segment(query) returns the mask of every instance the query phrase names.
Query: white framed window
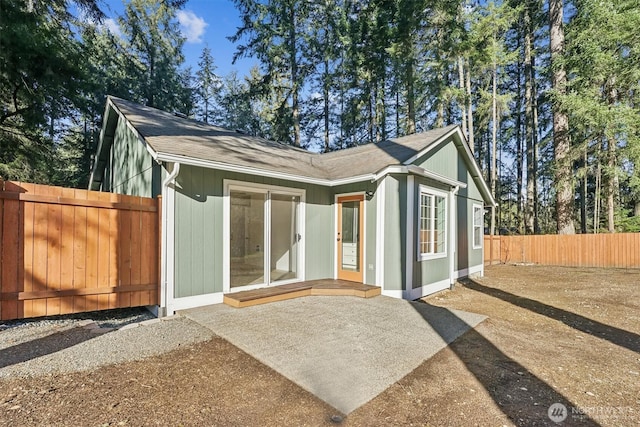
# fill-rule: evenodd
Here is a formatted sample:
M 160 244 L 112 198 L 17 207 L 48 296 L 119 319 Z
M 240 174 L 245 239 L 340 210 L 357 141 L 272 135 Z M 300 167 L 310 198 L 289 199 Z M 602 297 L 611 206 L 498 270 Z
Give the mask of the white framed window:
M 418 212 L 419 227 L 418 228 L 418 250 L 420 259 L 427 259 L 445 257 L 446 253 L 447 227 L 447 201 L 448 197 L 447 193 L 421 186 L 420 185 Z
M 482 248 L 483 231 L 484 215 L 484 209 L 482 205 L 477 204 L 473 204 L 473 236 L 472 234 L 473 242 L 473 249 L 478 249 Z

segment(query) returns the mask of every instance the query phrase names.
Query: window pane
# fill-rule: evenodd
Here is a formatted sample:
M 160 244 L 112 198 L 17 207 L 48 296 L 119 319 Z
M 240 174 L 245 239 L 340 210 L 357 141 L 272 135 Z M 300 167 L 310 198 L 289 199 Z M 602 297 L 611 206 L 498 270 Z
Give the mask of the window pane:
M 271 225 L 270 256 L 270 281 L 295 279 L 297 276 L 298 258 L 298 241 L 299 241 L 297 212 L 300 199 L 298 196 L 271 194 L 271 215 L 270 219 Z
M 482 222 L 482 209 L 479 207 L 474 207 L 474 226 L 481 226 Z
M 421 194 L 420 198 L 421 204 L 420 213 L 421 211 L 420 223 L 419 244 L 421 253 L 430 253 L 432 245 L 431 221 L 432 201 L 432 196 L 425 194 Z
M 359 263 L 360 261 L 360 247 L 359 243 L 360 239 L 359 233 L 360 227 L 359 221 L 360 213 L 360 201 L 348 201 L 341 203 L 342 207 L 341 217 L 342 221 L 342 238 L 340 243 L 342 246 L 342 253 L 341 268 L 344 270 L 359 272 L 361 267 Z
M 481 231 L 483 230 L 479 227 L 474 227 L 474 245 L 476 246 L 480 246 L 481 244 L 481 240 L 482 236 Z
M 440 196 L 436 196 L 435 215 L 435 253 L 443 253 L 445 250 L 445 234 L 446 230 L 445 223 L 446 215 L 445 202 L 445 198 Z
M 265 284 L 264 273 L 264 228 L 265 224 L 264 213 L 265 195 L 261 193 L 256 193 L 245 191 L 231 191 L 230 196 L 230 248 L 231 256 L 230 283 L 231 287 L 235 287 L 253 284 Z
M 473 243 L 475 247 L 481 246 L 482 240 L 483 215 L 483 208 L 476 206 L 474 206 L 473 230 L 473 239 L 474 239 Z

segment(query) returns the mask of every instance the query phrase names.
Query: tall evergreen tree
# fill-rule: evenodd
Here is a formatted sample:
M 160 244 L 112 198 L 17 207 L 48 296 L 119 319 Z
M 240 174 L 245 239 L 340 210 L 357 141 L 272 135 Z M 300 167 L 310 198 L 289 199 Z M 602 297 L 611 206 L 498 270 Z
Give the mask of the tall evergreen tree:
M 215 114 L 215 104 L 222 86 L 221 78 L 215 73 L 216 67 L 210 48 L 205 45 L 200 56 L 198 64 L 199 69 L 196 72 L 196 89 L 195 93 L 199 104 L 198 111 L 199 118 L 208 124 Z
M 246 43 L 238 46 L 234 59 L 244 56 L 253 56 L 260 60 L 264 68 L 264 83 L 275 88 L 274 94 L 278 96 L 278 114 L 274 117 L 277 140 L 289 142 L 296 146 L 301 146 L 300 117 L 301 93 L 306 81 L 309 71 L 302 52 L 306 52 L 308 47 L 301 31 L 308 25 L 309 6 L 307 2 L 300 2 L 293 0 L 280 0 L 263 3 L 252 0 L 234 0 L 239 10 L 243 24 L 230 39 L 233 43 L 246 39 Z
M 553 110 L 553 132 L 555 171 L 554 184 L 556 196 L 556 209 L 557 233 L 562 234 L 575 234 L 575 228 L 573 220 L 574 191 L 573 184 L 573 171 L 570 154 L 570 141 L 568 115 L 566 111 L 558 100 L 566 95 L 567 75 L 563 62 L 565 45 L 564 26 L 564 0 L 549 0 L 549 14 L 550 46 L 552 73 L 552 85 L 554 93 Z
M 175 16 L 175 6 L 170 2 L 151 0 L 132 0 L 125 6 L 125 13 L 119 20 L 125 40 L 127 71 L 131 85 L 130 90 L 132 99 L 149 106 L 169 111 L 179 111 L 187 114 L 183 110 L 185 103 L 180 101 L 185 95 L 186 88 L 180 72 L 180 67 L 184 61 L 182 50 L 185 39 L 181 36 Z
M 64 129 L 59 126 L 65 119 L 84 107 L 83 98 L 87 91 L 83 47 L 74 34 L 77 23 L 69 11 L 72 2 L 64 0 L 20 2 L 0 0 L 0 174 L 5 178 L 46 182 L 50 181 L 50 159 L 55 157 L 56 143 L 61 140 Z M 99 19 L 103 16 L 93 0 L 77 0 L 74 4 L 94 19 Z

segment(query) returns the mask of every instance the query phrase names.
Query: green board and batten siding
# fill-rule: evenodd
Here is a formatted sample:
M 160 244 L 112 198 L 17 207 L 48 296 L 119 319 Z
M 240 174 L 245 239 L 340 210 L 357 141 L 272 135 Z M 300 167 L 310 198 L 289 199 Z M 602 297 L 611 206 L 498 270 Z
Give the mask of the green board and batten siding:
M 471 267 L 482 265 L 482 249 L 473 249 L 472 239 L 473 233 L 473 204 L 484 205 L 483 197 L 477 185 L 469 171 L 470 166 L 465 161 L 463 157 L 459 155 L 457 148 L 452 140 L 448 139 L 432 149 L 422 158 L 418 159 L 415 164 L 425 169 L 464 183 L 468 186 L 459 189 L 456 199 L 456 221 L 456 237 L 457 245 L 454 260 L 454 269 L 463 271 Z
M 334 192 L 332 188 L 283 180 L 182 165 L 178 180 L 175 205 L 175 243 L 176 247 L 175 262 L 175 297 L 179 298 L 223 291 L 223 278 L 222 253 L 224 180 L 228 180 L 299 189 L 305 189 L 305 275 L 307 280 L 334 277 L 334 240 L 327 237 L 335 235 L 334 212 Z M 373 209 L 375 225 L 375 208 L 367 209 L 368 215 Z M 368 280 L 375 276 L 369 273 Z M 355 191 L 352 187 L 347 191 Z
M 107 181 L 103 183 L 103 191 L 109 191 L 115 193 L 148 197 L 155 197 L 161 193 L 161 166 L 155 162 L 145 147 L 127 125 L 123 119 L 119 118 L 116 126 L 113 145 L 109 154 L 109 160 L 105 170 Z
M 409 191 L 407 177 L 403 175 L 390 175 L 385 178 L 384 239 L 384 289 L 393 291 L 404 290 L 408 287 L 416 288 L 449 279 L 450 257 L 447 246 L 447 256 L 423 261 L 418 261 L 418 228 L 419 224 L 418 211 L 420 185 L 447 192 L 451 189 L 448 186 L 430 179 L 419 177 L 414 177 L 413 200 L 413 235 L 411 244 L 407 246 L 406 226 L 408 205 L 407 200 Z M 473 204 L 484 205 L 482 196 L 469 171 L 469 167 L 458 153 L 458 149 L 451 138 L 435 147 L 414 163 L 423 168 L 454 180 L 467 184 L 467 188 L 460 188 L 456 197 L 455 228 L 454 270 L 463 272 L 470 268 L 482 265 L 482 249 L 473 249 L 471 238 L 473 234 Z M 411 257 L 413 265 L 412 283 L 408 285 L 406 281 L 406 256 Z M 449 235 L 447 239 L 447 245 L 452 243 Z M 451 219 L 448 212 L 447 223 Z
M 393 291 L 405 289 L 405 262 L 406 242 L 405 238 L 406 222 L 406 202 L 402 207 L 402 203 L 406 201 L 406 176 L 402 175 L 389 175 L 384 178 L 385 182 L 384 227 L 384 289 Z

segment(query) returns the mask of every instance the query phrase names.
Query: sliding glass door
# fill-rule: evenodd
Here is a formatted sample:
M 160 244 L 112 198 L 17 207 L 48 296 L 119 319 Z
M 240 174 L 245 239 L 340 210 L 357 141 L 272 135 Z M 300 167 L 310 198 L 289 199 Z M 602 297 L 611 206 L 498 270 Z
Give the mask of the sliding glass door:
M 298 254 L 298 244 L 300 237 L 298 230 L 298 220 L 297 216 L 300 197 L 295 196 L 275 194 L 271 194 L 270 201 L 271 220 L 270 235 L 270 282 L 293 279 L 297 278 Z
M 231 188 L 229 192 L 230 204 L 229 220 L 230 236 L 230 288 L 256 287 L 294 280 L 299 277 L 299 258 L 301 234 L 299 228 L 299 216 L 300 196 L 286 193 L 259 189 Z
M 230 283 L 231 287 L 261 284 L 265 283 L 265 241 L 265 208 L 266 194 L 243 191 L 231 191 L 230 196 Z

